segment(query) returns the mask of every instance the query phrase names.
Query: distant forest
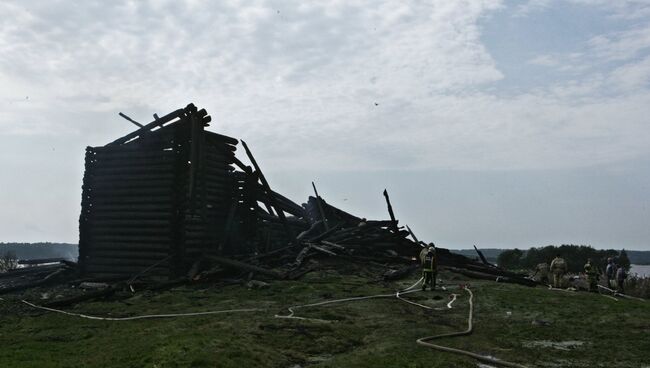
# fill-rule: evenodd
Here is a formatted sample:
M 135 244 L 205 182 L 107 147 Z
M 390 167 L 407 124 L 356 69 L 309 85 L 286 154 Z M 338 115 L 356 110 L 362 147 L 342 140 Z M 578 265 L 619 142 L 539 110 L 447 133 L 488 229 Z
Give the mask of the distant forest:
M 650 265 L 650 251 L 644 251 L 626 250 L 627 256 L 631 264 L 644 265 Z M 513 249 L 486 248 L 484 249 L 479 248 L 489 262 L 496 263 L 500 255 L 505 251 L 513 252 Z M 452 250 L 452 252 L 464 255 L 473 258 L 479 257 L 474 249 L 462 249 L 460 250 Z M 537 247 L 533 253 L 538 252 L 542 249 L 547 248 L 551 258 L 545 262 L 550 262 L 556 251 L 560 249 L 559 247 L 549 248 L 554 246 L 549 246 L 547 247 Z M 531 264 L 539 260 L 538 256 L 532 257 L 532 254 L 529 258 Z M 527 251 L 522 249 L 520 256 L 525 261 Z M 583 246 L 564 245 L 561 247 L 585 247 L 591 249 L 591 247 Z M 609 253 L 613 252 L 618 253 L 619 250 L 614 251 L 610 249 Z M 523 268 L 527 268 L 528 264 L 522 264 Z M 533 268 L 537 263 L 541 263 L 541 261 L 534 264 Z M 599 252 L 596 251 L 593 255 Z
M 44 242 L 42 243 L 0 243 L 0 255 L 4 254 L 8 251 L 14 252 L 17 258 L 22 259 L 55 258 L 62 257 L 75 260 L 78 256 L 78 249 L 77 244 Z M 631 264 L 646 265 L 650 265 L 650 251 L 641 251 L 627 250 L 627 255 Z M 479 248 L 489 262 L 496 263 L 500 254 L 509 249 L 489 248 Z M 473 258 L 477 257 L 477 252 L 473 249 L 463 249 L 459 250 L 452 250 L 452 252 L 464 255 Z M 527 253 L 524 249 L 523 253 Z
M 59 243 L 53 243 L 45 242 L 43 243 L 0 243 L 0 255 L 6 254 L 7 252 L 11 252 L 19 259 L 31 259 L 54 258 L 66 258 L 72 260 L 76 260 L 78 256 L 78 248 L 77 244 Z

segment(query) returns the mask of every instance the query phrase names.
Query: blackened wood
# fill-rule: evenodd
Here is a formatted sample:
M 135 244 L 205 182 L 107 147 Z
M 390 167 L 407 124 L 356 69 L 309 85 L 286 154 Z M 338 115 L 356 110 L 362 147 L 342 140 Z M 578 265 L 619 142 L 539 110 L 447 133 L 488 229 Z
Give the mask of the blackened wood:
M 477 245 L 473 245 L 474 248 L 483 263 L 484 264 L 488 266 L 494 266 L 490 263 L 489 263 L 483 254 L 476 246 Z
M 50 263 L 59 263 L 67 259 L 63 258 L 45 258 L 43 259 L 36 259 L 20 260 L 19 259 L 18 264 L 23 265 L 34 265 Z
M 171 213 L 172 205 L 171 203 L 164 203 L 154 204 L 150 203 L 146 204 L 115 204 L 110 202 L 108 203 L 93 203 L 91 209 L 93 213 L 108 213 L 117 212 L 140 213 L 147 213 L 153 211 L 160 213 Z
M 411 236 L 416 243 L 419 243 L 419 240 L 418 239 L 408 225 L 406 225 L 406 227 Z
M 98 242 L 103 242 L 110 243 L 114 242 L 121 243 L 167 243 L 170 241 L 170 237 L 162 235 L 163 234 L 152 236 L 125 236 L 110 234 L 105 235 L 93 235 L 91 239 L 93 243 Z
M 225 224 L 222 240 L 222 245 L 218 251 L 222 251 L 225 247 L 227 249 L 230 241 L 232 237 L 232 233 L 231 235 L 233 225 L 239 204 L 239 200 L 233 200 L 231 204 Z
M 297 245 L 298 243 L 293 232 L 286 222 L 286 218 L 283 211 L 278 207 L 274 197 L 270 196 L 271 203 L 276 211 L 278 216 L 282 222 L 288 237 L 291 242 Z M 266 191 L 270 194 L 272 191 L 269 185 L 260 168 L 248 147 L 243 140 L 241 142 L 244 148 L 246 153 L 254 167 L 259 176 L 259 178 Z
M 383 192 L 387 205 L 388 210 L 391 220 L 393 223 L 393 229 L 396 233 L 398 231 L 397 224 L 390 201 L 390 199 L 387 191 L 386 188 Z
M 138 122 L 129 117 L 123 113 L 121 112 L 119 112 L 119 116 L 123 117 L 123 118 L 132 123 L 140 128 L 143 128 L 144 126 Z
M 323 209 L 322 203 L 322 200 L 318 193 L 314 182 L 312 180 L 312 186 L 316 197 L 318 209 L 321 216 L 321 220 L 322 220 L 326 231 L 330 229 L 328 222 L 328 220 Z
M 52 301 L 44 303 L 43 306 L 51 308 L 56 307 L 68 306 L 82 302 L 92 300 L 109 297 L 114 294 L 118 290 L 113 286 L 109 285 L 107 288 L 100 290 L 93 291 L 78 295 L 66 298 L 59 299 Z
M 242 262 L 231 259 L 211 255 L 206 257 L 219 264 L 229 267 L 243 270 L 257 273 L 275 278 L 280 279 L 284 278 L 284 275 L 276 271 L 267 269 Z
M 93 181 L 135 181 L 158 180 L 169 180 L 173 178 L 173 174 L 169 172 L 146 173 L 142 172 L 126 174 L 100 174 L 93 172 L 87 174 L 86 181 L 92 180 Z
M 145 133 L 156 127 L 160 126 L 177 118 L 182 116 L 184 112 L 184 109 L 179 109 L 160 118 L 155 120 L 139 129 L 120 138 L 106 145 L 107 146 L 119 145 L 124 143 Z
M 215 142 L 218 144 L 224 142 L 231 145 L 236 145 L 238 142 L 238 140 L 234 138 L 220 134 L 213 132 L 205 132 L 207 133 L 207 137 L 210 141 Z

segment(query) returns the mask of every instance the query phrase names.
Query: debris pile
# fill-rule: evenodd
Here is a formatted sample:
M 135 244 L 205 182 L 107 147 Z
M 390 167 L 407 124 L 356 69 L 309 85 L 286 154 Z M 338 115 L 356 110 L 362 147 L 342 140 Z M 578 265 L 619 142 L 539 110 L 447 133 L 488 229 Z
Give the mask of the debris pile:
M 430 245 L 418 240 L 411 228 L 400 226 L 393 211 L 388 192 L 384 191 L 389 220 L 367 220 L 333 206 L 321 197 L 313 183 L 314 194 L 302 206 L 272 190 L 253 154 L 245 142 L 205 130 L 211 120 L 207 112 L 191 104 L 162 117 L 154 116 L 154 122 L 142 125 L 127 117 L 138 129 L 104 146 L 87 148 L 79 230 L 79 266 L 66 262 L 57 265 L 37 266 L 4 274 L 0 277 L 0 293 L 49 284 L 55 280 L 78 284 L 82 282 L 118 282 L 132 289 L 134 284 L 154 280 L 161 286 L 201 280 L 234 279 L 249 280 L 253 278 L 294 279 L 319 267 L 319 261 L 325 259 L 385 267 L 384 279 L 395 279 L 418 270 L 420 250 Z M 477 249 L 481 262 L 437 247 L 438 265 L 468 276 L 533 286 L 535 282 L 515 273 L 508 272 L 488 263 Z M 234 155 L 240 142 L 251 165 L 246 164 Z

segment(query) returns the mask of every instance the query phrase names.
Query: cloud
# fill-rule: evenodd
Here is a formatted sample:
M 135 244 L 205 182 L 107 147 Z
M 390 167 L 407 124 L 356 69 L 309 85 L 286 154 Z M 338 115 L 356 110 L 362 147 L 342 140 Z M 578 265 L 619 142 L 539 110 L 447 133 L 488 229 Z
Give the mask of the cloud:
M 615 60 L 628 60 L 637 56 L 643 52 L 650 50 L 650 21 L 648 23 L 619 32 L 596 36 L 589 40 L 589 44 L 597 57 L 610 61 Z
M 591 74 L 507 96 L 494 91 L 495 83 L 506 78 L 482 42 L 481 24 L 492 13 L 505 7 L 499 0 L 419 3 L 358 1 L 306 3 L 296 1 L 278 2 L 122 2 L 45 3 L 2 2 L 0 12 L 7 15 L 0 28 L 0 70 L 1 136 L 50 133 L 68 135 L 78 144 L 103 144 L 126 132 L 131 127 L 115 116 L 119 110 L 143 122 L 155 112 L 164 113 L 194 101 L 213 114 L 213 129 L 248 141 L 256 153 L 271 167 L 360 169 L 433 168 L 478 169 L 535 169 L 582 166 L 646 155 L 649 149 L 636 142 L 648 129 L 639 123 L 645 116 L 637 104 L 647 104 L 644 84 L 631 82 L 645 70 L 630 63 L 627 69 L 609 70 L 603 75 Z M 590 55 L 575 54 L 545 54 L 528 61 L 532 64 L 583 73 L 580 63 Z M 636 99 L 602 94 L 615 78 L 619 88 L 634 88 L 643 92 Z M 590 41 L 593 50 L 603 50 L 628 38 L 623 34 Z M 614 139 L 606 138 L 615 130 L 608 128 L 622 107 L 634 112 L 619 124 Z M 16 102 L 29 95 L 29 103 Z

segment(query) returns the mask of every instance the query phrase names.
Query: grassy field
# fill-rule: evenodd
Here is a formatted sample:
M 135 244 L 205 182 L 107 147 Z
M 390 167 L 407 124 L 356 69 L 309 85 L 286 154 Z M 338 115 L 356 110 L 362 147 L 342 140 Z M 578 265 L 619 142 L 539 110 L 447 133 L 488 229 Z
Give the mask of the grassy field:
M 387 293 L 412 284 L 414 279 L 389 284 L 375 283 L 364 277 L 345 275 L 330 270 L 311 273 L 299 281 L 274 282 L 268 288 L 254 290 L 239 285 L 217 288 L 206 285 L 183 287 L 160 293 L 144 293 L 125 300 L 84 303 L 67 310 L 72 312 L 114 317 L 147 314 L 191 312 L 237 308 L 261 308 L 265 311 L 232 314 L 129 321 L 97 321 L 36 310 L 18 303 L 15 296 L 4 296 L 0 303 L 0 367 L 376 367 L 478 367 L 473 359 L 435 351 L 414 344 L 418 337 L 465 329 L 468 310 L 467 293 L 455 287 L 468 281 L 452 275 L 442 274 L 450 291 L 420 292 L 408 295 L 409 299 L 441 309 L 427 311 L 392 298 L 366 300 L 320 307 L 297 309 L 296 315 L 330 321 L 293 320 L 273 318 L 274 314 L 287 314 L 286 307 L 337 298 Z M 596 294 L 563 292 L 488 282 L 469 281 L 475 294 L 475 332 L 471 336 L 443 339 L 439 343 L 535 367 L 650 367 L 650 303 L 631 300 L 615 301 Z M 452 309 L 445 308 L 451 292 L 460 294 Z

